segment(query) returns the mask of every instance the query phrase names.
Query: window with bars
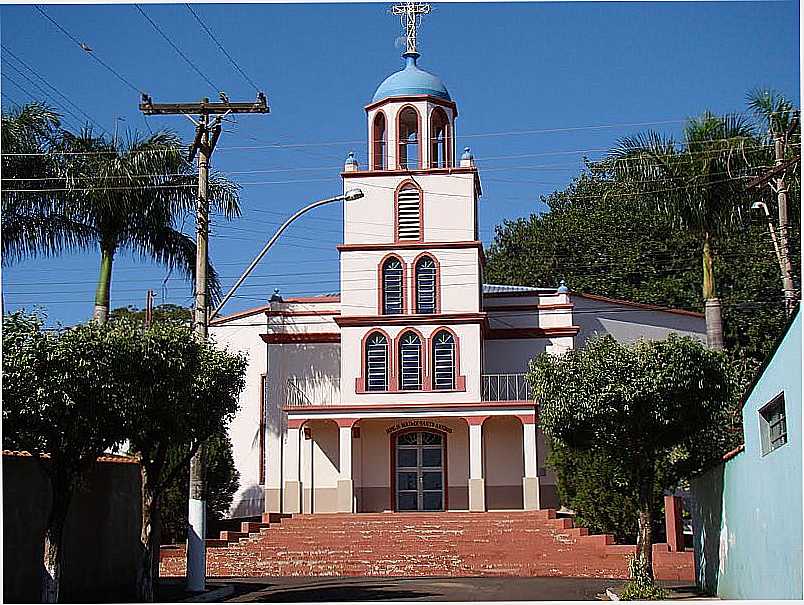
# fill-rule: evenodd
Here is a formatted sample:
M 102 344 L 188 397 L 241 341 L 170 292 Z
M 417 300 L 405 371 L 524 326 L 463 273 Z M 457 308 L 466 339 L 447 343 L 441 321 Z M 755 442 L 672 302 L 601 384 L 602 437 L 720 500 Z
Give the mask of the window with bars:
M 763 456 L 771 452 L 787 443 L 787 432 L 784 393 L 781 393 L 769 403 L 759 410 L 760 420 L 761 448 Z
M 421 199 L 419 190 L 413 186 L 409 186 L 402 189 L 398 194 L 397 221 L 397 236 L 399 240 L 421 240 L 421 232 L 420 213 Z
M 404 310 L 403 283 L 404 278 L 402 261 L 398 258 L 392 257 L 385 262 L 382 269 L 382 288 L 383 314 L 387 315 L 396 314 L 402 314 Z
M 436 390 L 450 390 L 455 388 L 455 340 L 453 335 L 445 329 L 436 333 L 433 339 L 433 388 Z
M 384 391 L 388 390 L 388 341 L 384 334 L 378 333 L 373 333 L 366 339 L 365 364 L 365 382 L 367 391 Z
M 420 259 L 416 264 L 415 269 L 416 295 L 416 312 L 420 314 L 429 314 L 436 313 L 436 264 L 433 258 L 426 256 Z
M 406 332 L 401 337 L 399 343 L 399 366 L 400 386 L 402 390 L 421 390 L 422 386 L 422 345 L 420 337 L 416 334 L 412 332 Z

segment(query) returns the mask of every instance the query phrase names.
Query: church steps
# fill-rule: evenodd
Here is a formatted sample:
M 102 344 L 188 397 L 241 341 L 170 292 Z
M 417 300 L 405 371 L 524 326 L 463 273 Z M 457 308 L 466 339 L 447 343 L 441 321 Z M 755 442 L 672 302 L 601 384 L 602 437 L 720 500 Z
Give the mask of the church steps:
M 587 528 L 575 528 L 571 519 L 557 518 L 554 510 L 521 512 L 400 514 L 396 513 L 296 515 L 258 524 L 243 524 L 242 529 L 255 530 L 247 532 L 225 532 L 227 538 L 239 538 L 233 542 L 207 540 L 217 547 L 207 550 L 209 574 L 213 576 L 467 576 L 558 576 L 623 578 L 627 576 L 626 556 L 635 550 L 634 546 L 614 545 L 612 535 L 589 535 Z M 692 553 L 670 553 L 664 544 L 654 547 L 657 578 L 692 580 Z M 184 549 L 180 546 L 162 549 L 161 575 L 184 575 Z

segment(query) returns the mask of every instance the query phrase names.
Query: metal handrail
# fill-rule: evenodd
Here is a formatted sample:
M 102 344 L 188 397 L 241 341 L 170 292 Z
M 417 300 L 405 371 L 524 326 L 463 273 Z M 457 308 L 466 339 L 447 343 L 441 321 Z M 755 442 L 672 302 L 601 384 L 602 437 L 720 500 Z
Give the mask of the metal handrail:
M 524 373 L 519 374 L 483 374 L 481 386 L 481 401 L 532 401 L 533 398 L 530 386 Z

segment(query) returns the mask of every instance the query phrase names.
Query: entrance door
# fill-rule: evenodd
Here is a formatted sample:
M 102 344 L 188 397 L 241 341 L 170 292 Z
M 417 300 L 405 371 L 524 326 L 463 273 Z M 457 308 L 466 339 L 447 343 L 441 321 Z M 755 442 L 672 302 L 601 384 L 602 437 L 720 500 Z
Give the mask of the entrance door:
M 444 437 L 439 434 L 425 431 L 404 433 L 398 436 L 396 442 L 396 510 L 401 511 L 444 511 Z

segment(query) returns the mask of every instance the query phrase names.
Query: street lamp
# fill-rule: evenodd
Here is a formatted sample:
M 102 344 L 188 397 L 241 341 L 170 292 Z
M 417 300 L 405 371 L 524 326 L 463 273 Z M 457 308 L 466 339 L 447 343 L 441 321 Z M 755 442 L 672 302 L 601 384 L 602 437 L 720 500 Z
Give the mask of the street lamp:
M 226 294 L 218 305 L 210 315 L 207 321 L 212 321 L 256 266 L 263 257 L 273 245 L 285 229 L 295 220 L 307 212 L 319 206 L 339 201 L 352 201 L 364 197 L 364 193 L 359 189 L 351 189 L 341 195 L 317 201 L 310 204 L 301 209 L 294 214 L 281 225 L 233 286 Z

